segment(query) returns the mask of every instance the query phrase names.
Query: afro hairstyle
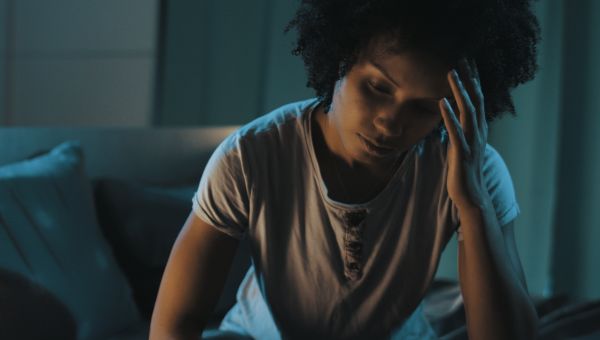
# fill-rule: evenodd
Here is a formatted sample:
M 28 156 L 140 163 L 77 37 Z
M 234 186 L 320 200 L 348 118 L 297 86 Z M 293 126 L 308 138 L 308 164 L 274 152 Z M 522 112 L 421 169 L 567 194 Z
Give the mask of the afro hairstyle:
M 390 39 L 390 52 L 399 53 L 408 48 L 431 54 L 454 68 L 462 57 L 475 59 L 485 100 L 485 110 L 488 122 L 508 112 L 515 115 L 515 107 L 510 93 L 513 88 L 532 79 L 537 69 L 536 46 L 540 39 L 539 23 L 532 11 L 531 0 L 327 0 L 302 0 L 295 14 L 285 28 L 286 33 L 295 28 L 297 35 L 291 54 L 302 57 L 307 73 L 307 87 L 313 88 L 328 112 L 331 105 L 335 83 L 344 76 L 356 63 L 360 54 L 374 38 L 383 36 Z

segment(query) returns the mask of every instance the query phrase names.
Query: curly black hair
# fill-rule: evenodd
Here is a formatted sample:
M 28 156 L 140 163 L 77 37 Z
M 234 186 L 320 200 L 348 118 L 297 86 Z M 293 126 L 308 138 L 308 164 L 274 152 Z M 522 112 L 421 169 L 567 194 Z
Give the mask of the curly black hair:
M 357 61 L 360 54 L 374 37 L 384 36 L 392 41 L 390 51 L 400 52 L 404 49 L 414 49 L 435 55 L 451 66 L 455 66 L 461 57 L 473 58 L 477 64 L 484 96 L 487 119 L 491 121 L 507 112 L 516 115 L 510 91 L 515 87 L 532 79 L 537 69 L 536 46 L 540 39 L 540 30 L 538 22 L 531 9 L 531 0 L 318 0 L 301 0 L 300 6 L 292 19 L 284 29 L 285 34 L 294 28 L 297 32 L 297 38 L 292 53 L 303 58 L 308 77 L 307 87 L 312 87 L 316 92 L 317 97 L 323 101 L 327 112 L 331 106 L 335 82 L 344 77 Z

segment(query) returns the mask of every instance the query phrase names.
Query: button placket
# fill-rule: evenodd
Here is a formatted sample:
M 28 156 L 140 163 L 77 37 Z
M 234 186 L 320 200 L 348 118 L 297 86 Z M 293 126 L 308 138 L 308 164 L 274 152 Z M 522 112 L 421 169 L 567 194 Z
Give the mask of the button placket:
M 365 210 L 358 210 L 344 213 L 343 218 L 345 225 L 344 245 L 345 259 L 345 265 L 344 276 L 350 281 L 358 280 L 362 275 L 362 261 L 363 239 L 363 235 L 364 221 L 368 212 Z

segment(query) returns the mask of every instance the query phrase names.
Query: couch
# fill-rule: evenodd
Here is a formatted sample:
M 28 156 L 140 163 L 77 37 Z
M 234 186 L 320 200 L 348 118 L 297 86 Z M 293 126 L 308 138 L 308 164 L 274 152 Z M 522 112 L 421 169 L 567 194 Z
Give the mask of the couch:
M 0 128 L 0 339 L 147 339 L 151 313 L 163 270 L 172 245 L 191 208 L 191 199 L 208 158 L 219 142 L 236 127 L 225 127 L 162 129 L 108 128 Z M 577 301 L 566 296 L 534 297 L 541 320 L 541 338 L 559 338 L 570 336 L 595 336 L 600 329 L 600 301 Z M 425 313 L 437 333 L 447 339 L 466 339 L 464 311 L 458 283 L 452 280 L 436 279 L 425 298 Z M 235 301 L 236 289 L 250 263 L 248 245 L 241 243 L 222 295 L 203 337 L 214 337 L 220 320 Z
M 67 339 L 71 337 L 64 331 L 70 324 L 74 330 L 71 339 L 147 339 L 149 319 L 164 266 L 173 242 L 191 209 L 191 198 L 206 162 L 216 145 L 233 130 L 233 126 L 216 128 L 161 129 L 113 128 L 0 128 L 0 278 L 0 339 L 25 339 L 44 334 L 41 338 Z M 236 268 L 227 284 L 210 326 L 218 325 L 218 319 L 235 300 L 236 287 L 249 263 L 249 255 L 236 257 Z M 50 330 L 62 329 L 60 335 Z

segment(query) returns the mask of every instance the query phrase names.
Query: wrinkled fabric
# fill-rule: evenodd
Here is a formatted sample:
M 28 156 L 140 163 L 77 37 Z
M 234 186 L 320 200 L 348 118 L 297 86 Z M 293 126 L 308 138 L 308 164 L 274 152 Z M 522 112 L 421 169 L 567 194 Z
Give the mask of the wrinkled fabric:
M 313 98 L 283 106 L 245 125 L 223 141 L 209 160 L 193 200 L 193 209 L 199 217 L 216 228 L 238 239 L 246 238 L 250 245 L 253 263 L 238 291 L 238 301 L 224 319 L 221 328 L 261 339 L 294 338 L 436 338 L 422 312 L 422 299 L 435 275 L 441 253 L 459 226 L 458 214 L 448 196 L 446 188 L 446 142 L 434 134 L 423 139 L 408 151 L 386 187 L 368 202 L 353 205 L 329 198 L 327 187 L 322 178 L 312 142 L 311 118 L 318 101 Z M 501 226 L 512 221 L 519 213 L 510 176 L 499 154 L 488 144 L 485 155 L 484 176 Z

